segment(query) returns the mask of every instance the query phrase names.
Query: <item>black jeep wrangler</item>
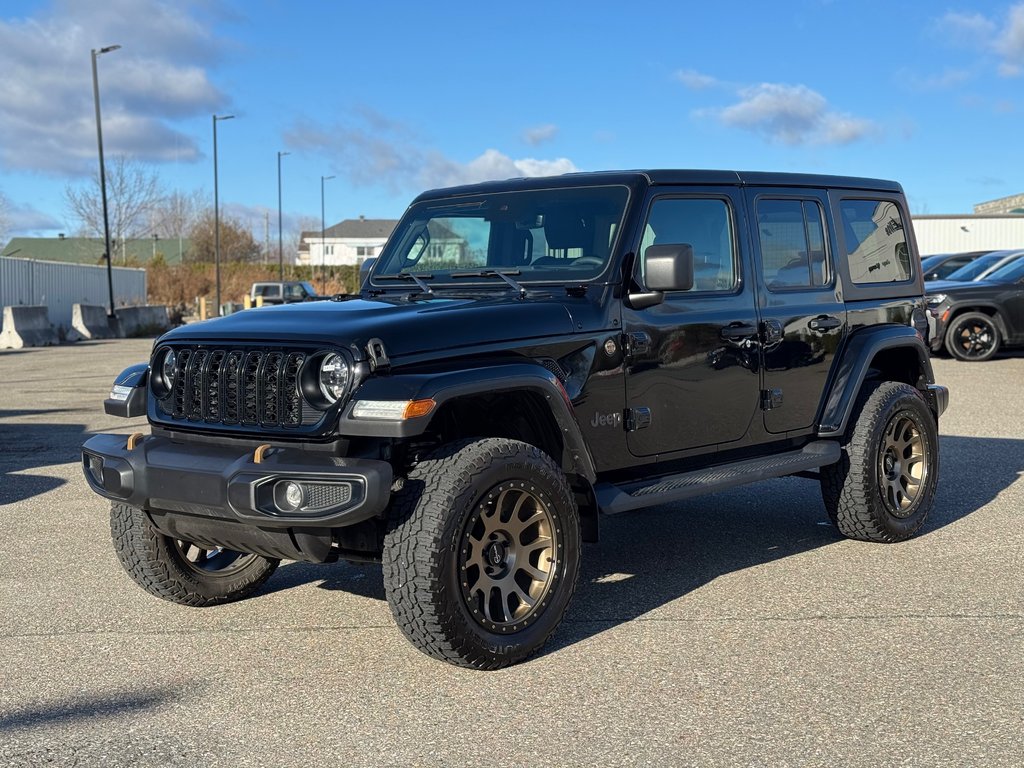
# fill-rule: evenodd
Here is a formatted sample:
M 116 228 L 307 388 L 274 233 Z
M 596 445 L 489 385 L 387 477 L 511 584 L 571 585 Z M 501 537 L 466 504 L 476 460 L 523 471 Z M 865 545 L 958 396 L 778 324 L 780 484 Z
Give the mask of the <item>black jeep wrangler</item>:
M 808 175 L 660 170 L 510 180 L 429 192 L 412 202 L 357 297 L 253 310 L 173 330 L 155 343 L 151 359 L 120 374 L 105 405 L 108 414 L 149 417 L 151 435 L 94 435 L 83 447 L 84 475 L 94 491 L 112 500 L 111 527 L 115 549 L 127 573 L 151 594 L 186 605 L 207 606 L 251 595 L 270 577 L 281 559 L 382 561 L 388 601 L 398 624 L 415 646 L 438 659 L 481 669 L 517 663 L 539 649 L 563 616 L 574 590 L 584 541 L 596 540 L 600 516 L 668 503 L 767 478 L 796 474 L 819 479 L 826 510 L 843 536 L 882 543 L 904 540 L 920 529 L 932 505 L 939 464 L 936 421 L 947 404 L 947 390 L 932 381 L 919 261 L 902 188 L 894 182 Z

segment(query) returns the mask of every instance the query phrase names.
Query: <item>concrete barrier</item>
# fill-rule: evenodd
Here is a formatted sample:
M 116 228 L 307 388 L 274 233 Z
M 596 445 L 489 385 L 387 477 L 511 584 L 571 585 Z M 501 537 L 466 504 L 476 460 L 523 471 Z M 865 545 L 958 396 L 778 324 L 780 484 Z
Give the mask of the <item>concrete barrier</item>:
M 120 326 L 120 332 L 123 337 L 133 337 L 157 335 L 167 331 L 171 326 L 168 308 L 162 305 L 148 305 L 146 306 L 128 307 L 116 309 L 115 313 Z
M 72 342 L 83 340 L 108 339 L 117 338 L 119 335 L 116 322 L 112 325 L 109 320 L 106 307 L 97 305 L 75 303 L 72 307 L 71 329 L 66 336 L 66 341 Z
M 5 306 L 3 310 L 3 327 L 0 333 L 0 349 L 18 349 L 29 347 L 55 345 L 59 342 L 57 333 L 50 323 L 46 306 L 34 305 L 17 305 L 13 306 Z

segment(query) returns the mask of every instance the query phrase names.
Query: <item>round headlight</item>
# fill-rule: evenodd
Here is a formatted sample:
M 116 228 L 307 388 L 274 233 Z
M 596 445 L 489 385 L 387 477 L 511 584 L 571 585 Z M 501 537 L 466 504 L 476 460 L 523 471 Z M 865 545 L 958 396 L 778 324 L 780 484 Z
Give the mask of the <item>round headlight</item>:
M 328 401 L 333 404 L 343 397 L 348 386 L 351 374 L 347 363 L 338 353 L 329 353 L 322 360 L 319 371 L 319 384 L 321 392 Z
M 161 366 L 161 373 L 164 385 L 169 390 L 173 388 L 177 360 L 175 351 L 170 349 L 164 354 Z

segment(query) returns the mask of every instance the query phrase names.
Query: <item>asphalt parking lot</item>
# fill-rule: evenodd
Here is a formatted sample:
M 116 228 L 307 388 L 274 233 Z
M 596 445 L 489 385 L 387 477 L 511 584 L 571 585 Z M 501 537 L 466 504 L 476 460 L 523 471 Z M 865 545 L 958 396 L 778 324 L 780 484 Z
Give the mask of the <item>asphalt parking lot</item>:
M 582 578 L 571 612 L 541 657 L 497 673 L 476 673 L 438 663 L 412 649 L 395 626 L 385 603 L 379 566 L 284 564 L 257 597 L 241 603 L 202 611 L 162 602 L 143 593 L 123 574 L 110 546 L 106 502 L 86 490 L 78 463 L 78 446 L 92 431 L 132 432 L 144 424 L 105 417 L 101 404 L 117 371 L 147 357 L 151 341 L 132 340 L 0 353 L 0 761 L 1 765 L 238 765 L 463 765 L 1020 766 L 1024 761 L 1024 432 L 1024 356 L 1005 356 L 981 365 L 935 360 L 937 379 L 951 388 L 951 406 L 941 425 L 942 472 L 936 506 L 922 536 L 889 547 L 841 540 L 828 523 L 814 481 L 789 478 L 604 521 L 601 544 L 586 547 Z

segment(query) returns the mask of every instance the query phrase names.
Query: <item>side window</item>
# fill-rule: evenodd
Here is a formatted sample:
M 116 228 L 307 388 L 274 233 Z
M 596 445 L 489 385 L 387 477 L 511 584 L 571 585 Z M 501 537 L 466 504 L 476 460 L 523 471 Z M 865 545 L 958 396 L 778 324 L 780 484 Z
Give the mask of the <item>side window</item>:
M 851 278 L 855 284 L 872 284 L 908 281 L 911 276 L 911 267 L 904 227 L 898 206 L 893 201 L 844 199 L 840 203 L 840 212 Z
M 762 199 L 757 202 L 757 216 L 762 266 L 765 283 L 771 291 L 826 286 L 830 280 L 825 243 L 822 208 L 815 200 Z
M 694 277 L 693 292 L 712 291 L 732 291 L 737 284 L 737 273 L 732 220 L 728 204 L 724 199 L 662 198 L 654 201 L 651 207 L 641 243 L 640 254 L 644 254 L 649 246 L 665 244 L 690 244 L 693 250 L 694 262 Z M 641 257 L 641 282 L 643 261 Z

